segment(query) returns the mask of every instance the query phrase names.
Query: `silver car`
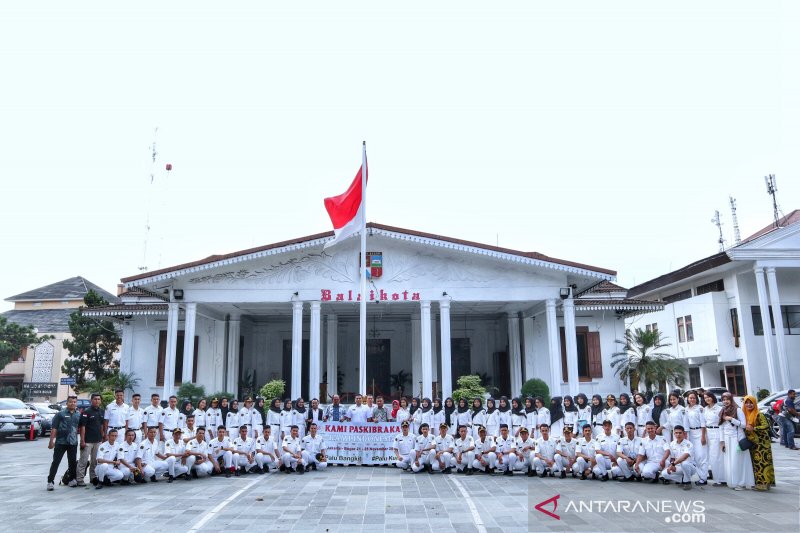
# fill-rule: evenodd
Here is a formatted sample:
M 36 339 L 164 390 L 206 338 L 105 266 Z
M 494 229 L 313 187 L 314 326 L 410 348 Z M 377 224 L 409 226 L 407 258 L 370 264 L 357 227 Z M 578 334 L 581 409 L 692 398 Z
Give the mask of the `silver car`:
M 13 398 L 0 398 L 0 438 L 15 435 L 24 435 L 25 438 L 30 440 L 31 436 L 31 424 L 34 425 L 33 439 L 37 438 L 41 431 L 41 415 L 36 411 L 31 409 L 20 400 Z

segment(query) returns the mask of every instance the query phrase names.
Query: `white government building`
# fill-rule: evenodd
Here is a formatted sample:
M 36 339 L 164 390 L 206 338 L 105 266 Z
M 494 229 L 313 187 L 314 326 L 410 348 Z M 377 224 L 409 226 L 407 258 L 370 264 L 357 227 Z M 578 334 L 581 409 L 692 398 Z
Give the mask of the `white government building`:
M 372 223 L 367 225 L 367 257 L 372 274 L 367 295 L 368 352 L 366 373 L 367 391 L 355 391 L 359 382 L 358 238 L 351 238 L 323 252 L 323 245 L 333 237 L 332 231 L 200 260 L 122 279 L 121 303 L 83 311 L 85 315 L 111 317 L 122 322 L 121 370 L 134 373 L 142 382 L 138 392 L 171 395 L 183 381 L 204 385 L 207 391 L 240 392 L 244 383 L 255 383 L 257 388 L 276 377 L 287 382 L 286 396 L 327 399 L 337 392 L 348 402 L 356 392 L 398 396 L 391 379 L 402 371 L 411 375 L 403 394 L 449 397 L 459 376 L 478 373 L 488 376 L 496 394 L 519 395 L 523 381 L 537 376 L 549 384 L 552 395 L 583 393 L 618 393 L 625 389 L 610 367 L 611 354 L 620 349 L 615 340 L 624 338 L 625 316 L 663 309 L 663 304 L 626 298 L 626 290 L 611 283 L 615 271 L 551 257 Z
M 688 366 L 688 386 L 693 387 L 726 387 L 736 396 L 755 393 L 762 388 L 775 392 L 800 386 L 800 210 L 796 210 L 744 239 L 737 245 L 631 288 L 628 295 L 661 301 L 665 306 L 663 311 L 627 320 L 630 327 L 656 328 L 664 334 L 672 345 L 663 351 L 684 359 Z

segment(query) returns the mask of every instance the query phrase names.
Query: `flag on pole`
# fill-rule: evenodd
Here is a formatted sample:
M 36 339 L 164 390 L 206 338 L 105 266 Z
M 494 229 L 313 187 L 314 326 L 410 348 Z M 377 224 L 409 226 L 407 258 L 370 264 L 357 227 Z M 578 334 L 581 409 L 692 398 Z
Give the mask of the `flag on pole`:
M 341 195 L 325 198 L 324 204 L 333 224 L 335 237 L 324 245 L 324 249 L 339 243 L 360 230 L 364 224 L 364 215 L 362 191 L 362 171 L 366 165 L 362 165 L 348 189 Z

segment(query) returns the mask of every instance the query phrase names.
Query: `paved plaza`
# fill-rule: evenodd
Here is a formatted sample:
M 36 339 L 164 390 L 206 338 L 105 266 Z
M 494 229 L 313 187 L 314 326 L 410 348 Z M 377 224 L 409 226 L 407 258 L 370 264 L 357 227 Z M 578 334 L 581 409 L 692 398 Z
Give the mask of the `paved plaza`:
M 326 471 L 287 475 L 282 473 L 193 480 L 101 489 L 56 487 L 54 493 L 44 490 L 51 456 L 44 438 L 32 443 L 15 439 L 0 442 L 0 517 L 4 531 L 100 531 L 134 529 L 138 531 L 268 531 L 375 532 L 384 531 L 443 532 L 610 531 L 664 531 L 715 532 L 800 531 L 800 453 L 774 446 L 778 486 L 768 493 L 708 487 L 682 491 L 678 487 L 649 484 L 530 478 L 520 475 L 514 477 L 410 474 L 390 467 L 331 467 Z M 535 509 L 539 505 L 559 518 Z M 645 513 L 635 504 L 651 506 Z M 58 475 L 67 468 L 65 458 Z

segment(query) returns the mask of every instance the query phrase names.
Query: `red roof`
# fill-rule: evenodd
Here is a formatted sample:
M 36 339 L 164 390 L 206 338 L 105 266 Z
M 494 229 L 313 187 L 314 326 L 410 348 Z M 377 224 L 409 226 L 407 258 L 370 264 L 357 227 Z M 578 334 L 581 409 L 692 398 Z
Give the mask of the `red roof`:
M 367 227 L 426 238 L 503 253 L 549 262 L 616 276 L 616 271 L 561 259 L 550 257 L 537 252 L 527 252 L 490 245 L 433 234 L 370 222 Z M 177 265 L 154 271 L 139 274 L 121 279 L 124 284 L 155 276 L 233 258 L 260 252 L 333 236 L 333 230 L 315 234 L 221 255 L 217 254 L 195 261 Z
M 751 241 L 763 235 L 779 228 L 789 226 L 800 221 L 800 209 L 796 209 L 778 220 L 777 227 L 774 222 L 742 240 L 741 244 Z

